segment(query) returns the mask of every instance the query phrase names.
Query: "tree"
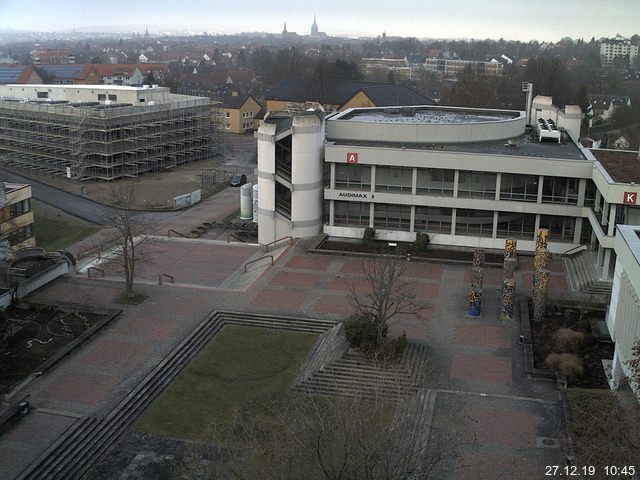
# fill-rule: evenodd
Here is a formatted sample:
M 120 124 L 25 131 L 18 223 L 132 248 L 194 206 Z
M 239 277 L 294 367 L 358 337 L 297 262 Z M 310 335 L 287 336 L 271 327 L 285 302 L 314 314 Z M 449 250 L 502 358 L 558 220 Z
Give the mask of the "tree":
M 375 326 L 377 346 L 383 345 L 386 337 L 390 320 L 397 314 L 411 314 L 420 317 L 426 306 L 420 302 L 416 300 L 413 285 L 401 279 L 403 264 L 398 260 L 387 257 L 382 260 L 373 260 L 364 264 L 365 282 L 369 291 L 363 295 L 358 295 L 354 283 L 349 284 L 351 302 L 355 309 L 358 317 L 367 319 Z
M 461 450 L 471 451 L 475 444 L 475 438 L 461 432 L 457 423 L 460 416 L 458 411 L 444 411 L 430 422 L 417 412 L 422 406 L 416 398 L 397 402 L 376 395 L 372 398 L 329 398 L 312 395 L 300 395 L 263 406 L 267 414 L 259 417 L 236 412 L 226 428 L 219 426 L 212 432 L 209 444 L 226 446 L 221 450 L 213 452 L 209 446 L 203 446 L 196 455 L 212 461 L 198 464 L 209 464 L 208 479 L 240 479 L 283 480 L 304 478 L 308 480 L 395 480 L 440 478 L 462 464 Z M 179 471 L 180 475 L 188 475 L 193 472 Z M 251 445 L 249 449 L 236 446 Z
M 142 212 L 131 210 L 136 204 L 134 184 L 111 187 L 111 201 L 112 207 L 105 215 L 105 221 L 114 227 L 116 234 L 114 240 L 115 248 L 109 262 L 122 271 L 125 277 L 125 291 L 126 297 L 131 299 L 136 297 L 134 290 L 134 280 L 137 268 L 141 263 L 150 261 L 150 252 L 142 247 L 143 242 L 148 238 L 151 227 L 150 223 Z

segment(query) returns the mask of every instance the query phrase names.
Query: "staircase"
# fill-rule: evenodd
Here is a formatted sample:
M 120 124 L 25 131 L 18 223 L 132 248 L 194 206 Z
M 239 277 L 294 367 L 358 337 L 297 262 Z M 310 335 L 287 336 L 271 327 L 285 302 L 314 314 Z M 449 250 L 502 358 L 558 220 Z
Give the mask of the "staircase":
M 593 262 L 593 253 L 585 251 L 564 258 L 565 267 L 573 290 L 590 295 L 611 295 L 612 283 L 610 280 L 600 280 Z
M 356 351 L 348 351 L 339 358 L 322 366 L 311 375 L 296 385 L 292 386 L 292 391 L 329 396 L 343 396 L 375 399 L 384 398 L 395 400 L 399 400 L 416 395 L 423 384 L 427 361 L 427 348 L 422 344 L 409 343 L 402 357 L 393 363 L 385 365 L 377 365 L 368 357 L 364 354 Z

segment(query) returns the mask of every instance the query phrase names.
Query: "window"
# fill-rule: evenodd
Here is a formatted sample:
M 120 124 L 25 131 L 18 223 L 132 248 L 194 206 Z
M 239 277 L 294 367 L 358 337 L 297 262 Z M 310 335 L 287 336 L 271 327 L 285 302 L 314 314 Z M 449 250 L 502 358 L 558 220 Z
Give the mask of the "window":
M 144 98 L 140 98 L 139 101 L 140 103 L 144 103 L 145 101 L 145 99 Z
M 374 209 L 374 227 L 377 228 L 395 230 L 410 230 L 410 225 L 411 207 L 406 205 L 379 204 L 375 204 Z
M 456 226 L 455 235 L 465 235 L 491 237 L 493 229 L 493 211 L 474 210 L 466 209 L 457 209 L 456 218 Z
M 467 171 L 459 171 L 458 194 L 459 197 L 488 198 L 495 199 L 496 185 L 496 179 L 497 175 L 493 173 L 477 172 Z
M 354 202 L 334 201 L 334 225 L 343 225 L 363 227 L 367 227 L 369 224 L 369 218 L 370 204 L 363 202 Z
M 537 202 L 538 182 L 539 176 L 530 175 L 508 174 L 503 174 L 501 177 L 501 187 L 500 200 L 512 200 L 533 202 Z
M 419 168 L 417 171 L 417 185 L 416 194 L 425 194 L 449 196 L 453 195 L 455 170 L 435 169 L 425 169 Z
M 413 168 L 394 167 L 377 167 L 376 172 L 376 186 L 375 190 L 378 192 L 396 192 L 411 193 L 412 189 L 412 178 Z
M 371 184 L 371 167 L 362 165 L 336 164 L 335 169 L 335 189 L 342 189 L 370 190 Z
M 9 206 L 10 217 L 13 218 L 22 215 L 31 211 L 30 199 L 26 199 L 21 201 L 20 201 L 10 205 Z
M 498 217 L 497 234 L 497 238 L 510 238 L 531 240 L 534 238 L 535 222 L 535 214 L 526 214 L 515 212 L 499 212 Z
M 12 246 L 20 243 L 24 241 L 33 236 L 32 223 L 23 227 L 21 227 L 7 233 L 6 235 L 9 242 Z
M 414 230 L 417 232 L 427 231 L 428 232 L 440 232 L 450 234 L 451 230 L 452 208 L 430 207 L 417 206 L 415 210 L 415 223 Z
M 106 94 L 98 94 L 98 101 L 105 101 L 107 97 L 106 98 Z
M 44 99 L 48 98 L 48 92 L 37 92 L 37 98 L 40 98 Z
M 571 217 L 542 215 L 540 217 L 540 228 L 544 228 L 548 229 L 550 239 L 560 242 L 573 243 L 573 238 L 575 226 L 575 218 Z
M 226 118 L 230 118 L 230 112 L 225 112 L 225 114 Z
M 544 177 L 543 183 L 542 202 L 547 203 L 557 203 L 577 205 L 578 199 L 578 185 L 579 179 L 574 178 L 554 177 Z
M 108 94 L 108 99 L 111 101 L 117 101 L 117 95 L 115 94 Z
M 586 184 L 585 192 L 584 205 L 592 207 L 595 205 L 595 201 L 596 193 L 597 189 L 595 184 L 592 179 L 587 179 Z

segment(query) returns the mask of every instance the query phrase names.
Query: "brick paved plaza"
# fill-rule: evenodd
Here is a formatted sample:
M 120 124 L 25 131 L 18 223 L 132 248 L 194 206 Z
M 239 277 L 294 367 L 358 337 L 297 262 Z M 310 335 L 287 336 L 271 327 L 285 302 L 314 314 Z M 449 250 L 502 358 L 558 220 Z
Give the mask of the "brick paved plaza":
M 103 279 L 88 279 L 85 274 L 62 278 L 34 293 L 34 300 L 63 301 L 122 308 L 122 315 L 97 336 L 59 364 L 54 370 L 28 384 L 20 394 L 29 394 L 35 411 L 66 412 L 60 415 L 39 413 L 30 416 L 0 437 L 0 457 L 16 459 L 9 465 L 2 461 L 0 477 L 10 479 L 71 424 L 75 415 L 104 415 L 151 369 L 212 310 L 218 309 L 323 318 L 342 319 L 353 312 L 349 294 L 349 283 L 361 294 L 368 292 L 361 259 L 339 256 L 312 255 L 305 252 L 310 242 L 300 241 L 291 246 L 246 289 L 217 288 L 234 275 L 239 276 L 246 260 L 262 254 L 257 247 L 193 241 L 167 241 L 156 244 L 156 262 L 143 267 L 136 288 L 149 296 L 141 305 L 121 306 L 112 302 L 124 288 L 115 271 Z M 527 380 L 522 371 L 522 353 L 518 345 L 519 325 L 498 319 L 498 303 L 501 269 L 486 269 L 483 311 L 481 317 L 468 317 L 466 304 L 470 266 L 415 263 L 406 264 L 403 280 L 411 283 L 418 300 L 428 304 L 421 319 L 403 314 L 394 319 L 389 331 L 397 335 L 405 332 L 410 339 L 428 345 L 431 363 L 426 366 L 430 387 L 437 391 L 435 416 L 453 407 L 460 412 L 460 428 L 479 441 L 478 449 L 470 449 L 464 460 L 465 467 L 450 478 L 496 479 L 495 471 L 505 471 L 505 478 L 535 478 L 546 462 L 562 460 L 560 448 L 538 446 L 540 437 L 559 439 L 563 423 L 559 398 L 552 383 Z M 559 261 L 553 260 L 552 292 L 559 297 L 570 296 Z M 524 258 L 517 274 L 519 296 L 530 292 L 531 262 Z M 28 433 L 35 421 L 53 423 L 46 438 L 31 443 Z M 157 273 L 175 274 L 177 285 L 157 285 Z

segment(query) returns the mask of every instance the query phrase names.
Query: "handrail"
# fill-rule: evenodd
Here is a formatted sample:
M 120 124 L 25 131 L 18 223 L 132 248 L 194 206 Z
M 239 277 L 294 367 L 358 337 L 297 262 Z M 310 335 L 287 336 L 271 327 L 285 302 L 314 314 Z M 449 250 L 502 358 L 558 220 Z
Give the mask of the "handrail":
M 268 243 L 264 245 L 265 249 L 264 251 L 267 252 L 269 251 L 269 246 L 270 246 L 279 242 L 286 239 L 289 239 L 291 245 L 293 238 L 292 236 L 285 236 L 273 241 Z
M 93 271 L 100 272 L 102 277 L 106 276 L 104 270 L 100 269 L 96 267 L 89 267 L 87 270 L 87 275 L 90 280 L 91 276 L 91 271 Z
M 163 285 L 163 281 L 162 280 L 164 276 L 170 280 L 170 283 L 175 283 L 175 281 L 174 276 L 167 274 L 161 273 L 160 275 L 159 273 L 158 279 L 159 285 Z
M 184 234 L 173 229 L 169 229 L 167 235 L 168 238 L 171 238 L 171 232 L 175 233 L 184 238 L 189 238 L 188 236 Z
M 119 240 L 118 236 L 101 243 L 97 245 L 92 246 L 83 251 L 78 252 L 77 256 L 75 257 L 79 260 L 88 256 L 92 254 L 97 250 L 98 259 L 101 259 L 101 254 L 105 247 L 109 245 L 117 243 Z
M 584 247 L 586 250 L 587 246 L 588 245 L 582 244 L 565 251 L 562 255 L 564 259 L 568 255 L 574 253 L 580 249 Z
M 271 265 L 275 264 L 274 263 L 274 259 L 273 255 L 266 255 L 264 256 L 263 256 L 248 262 L 244 264 L 244 273 L 248 272 L 247 271 L 247 266 L 251 264 L 266 258 L 270 258 L 271 260 Z

